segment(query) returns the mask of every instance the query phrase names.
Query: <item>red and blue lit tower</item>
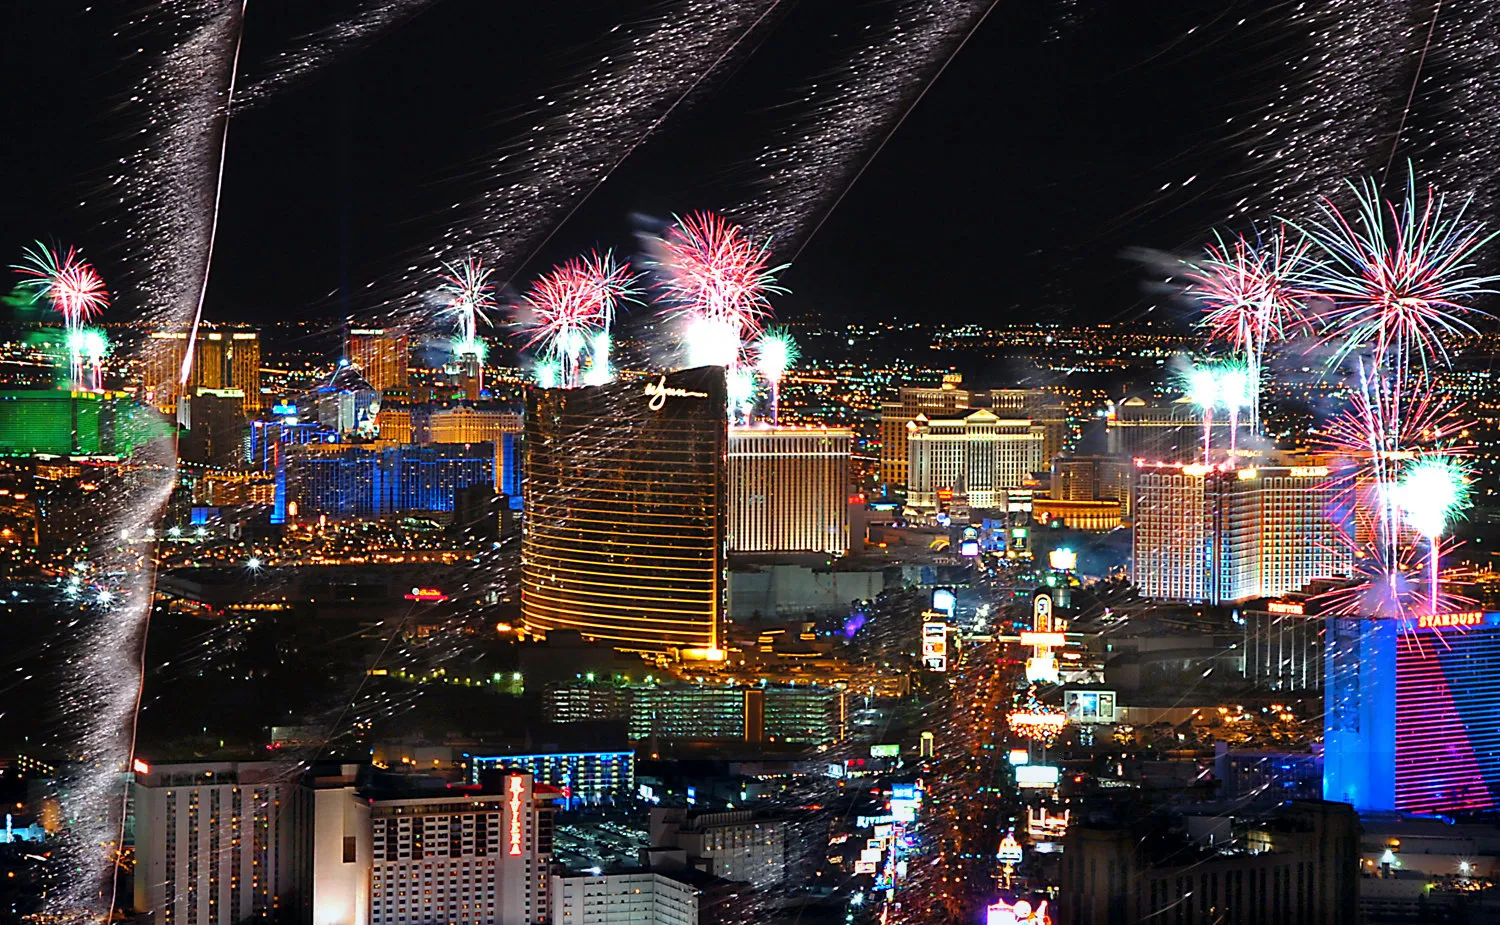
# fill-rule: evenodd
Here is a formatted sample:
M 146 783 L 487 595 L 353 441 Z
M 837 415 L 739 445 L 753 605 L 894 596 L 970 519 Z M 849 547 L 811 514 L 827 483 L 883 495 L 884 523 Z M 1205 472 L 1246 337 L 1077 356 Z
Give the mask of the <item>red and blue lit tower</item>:
M 1358 810 L 1440 813 L 1486 811 L 1500 806 L 1500 680 L 1494 668 L 1500 664 L 1500 611 L 1425 614 L 1399 619 L 1329 618 L 1326 639 L 1324 798 L 1353 803 Z

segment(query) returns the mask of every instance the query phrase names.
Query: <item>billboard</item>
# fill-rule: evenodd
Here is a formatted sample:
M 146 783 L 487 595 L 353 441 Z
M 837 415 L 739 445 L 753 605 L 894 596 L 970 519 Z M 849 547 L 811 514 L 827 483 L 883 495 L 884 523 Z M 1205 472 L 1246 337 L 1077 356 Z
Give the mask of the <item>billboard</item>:
M 899 758 L 901 746 L 898 744 L 871 744 L 869 752 L 870 756 L 876 758 Z
M 1052 789 L 1056 787 L 1060 778 L 1060 769 L 1054 766 L 1034 765 L 1029 764 L 1015 767 L 1016 778 L 1018 787 L 1025 789 Z
M 1076 723 L 1088 724 L 1092 723 L 1105 724 L 1112 724 L 1116 722 L 1117 708 L 1116 691 L 1075 691 L 1064 692 L 1064 710 L 1069 720 Z
M 947 632 L 948 626 L 946 622 L 928 622 L 923 624 L 921 653 L 924 666 L 931 670 L 943 672 L 947 671 Z
M 931 602 L 932 611 L 943 613 L 951 620 L 956 612 L 956 592 L 950 588 L 937 588 L 932 591 Z

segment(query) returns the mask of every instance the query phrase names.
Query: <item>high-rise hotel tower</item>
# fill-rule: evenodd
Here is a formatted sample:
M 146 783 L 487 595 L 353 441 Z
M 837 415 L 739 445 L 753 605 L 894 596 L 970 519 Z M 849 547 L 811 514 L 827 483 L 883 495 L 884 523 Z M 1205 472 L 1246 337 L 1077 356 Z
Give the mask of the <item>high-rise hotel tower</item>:
M 522 564 L 522 614 L 529 630 L 571 629 L 619 648 L 648 651 L 678 650 L 689 656 L 718 657 L 721 651 L 720 624 L 726 585 L 726 389 L 722 367 L 700 368 L 576 389 L 533 389 L 528 397 L 525 419 Z

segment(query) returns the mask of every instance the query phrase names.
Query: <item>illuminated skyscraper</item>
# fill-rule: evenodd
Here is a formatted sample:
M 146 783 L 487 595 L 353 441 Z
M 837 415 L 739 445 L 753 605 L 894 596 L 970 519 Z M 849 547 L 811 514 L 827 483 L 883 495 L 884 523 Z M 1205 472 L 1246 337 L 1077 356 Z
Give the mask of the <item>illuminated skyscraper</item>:
M 195 394 L 198 387 L 218 390 L 239 389 L 244 393 L 243 408 L 247 414 L 262 409 L 260 335 L 254 330 L 226 328 L 222 330 L 200 330 L 195 343 L 193 363 L 188 382 L 188 395 Z M 178 385 L 182 363 L 190 336 L 188 332 L 151 332 L 148 337 L 143 375 L 146 400 L 165 412 L 175 413 L 177 398 L 183 397 Z
M 852 432 L 846 429 L 756 426 L 730 428 L 728 448 L 729 478 L 728 531 L 730 552 L 764 552 L 807 551 L 843 555 L 849 551 L 848 497 L 850 493 Z
M 394 389 L 407 389 L 409 385 L 409 343 L 405 333 L 373 327 L 349 329 L 346 347 L 346 356 L 374 388 L 383 392 Z
M 1343 541 L 1331 515 L 1335 492 L 1324 467 L 1268 467 L 1226 470 L 1189 466 L 1143 466 L 1135 481 L 1133 577 L 1143 597 L 1217 603 L 1276 596 L 1300 590 L 1314 580 L 1348 575 L 1353 567 L 1349 544 Z
M 996 506 L 1004 490 L 1022 488 L 1029 474 L 1043 467 L 1044 427 L 1027 419 L 1003 419 L 982 408 L 958 418 L 930 419 L 921 414 L 907 424 L 909 465 L 907 504 L 916 511 L 929 512 L 940 508 L 945 497 L 964 495 L 971 507 L 984 508 Z
M 1436 813 L 1492 811 L 1500 804 L 1500 713 L 1496 712 L 1494 666 L 1500 663 L 1500 613 L 1475 612 L 1423 614 L 1401 619 L 1329 618 L 1326 625 L 1324 705 L 1324 799 L 1352 802 L 1359 810 Z
M 908 476 L 908 424 L 920 414 L 931 416 L 949 416 L 958 411 L 969 407 L 970 393 L 960 388 L 961 376 L 953 374 L 945 376 L 941 388 L 906 387 L 900 388 L 898 401 L 883 403 L 881 418 L 881 458 L 880 479 L 887 485 L 906 485 Z
M 527 398 L 524 447 L 524 519 L 522 549 L 522 612 L 527 628 L 539 632 L 566 627 L 621 648 L 654 651 L 681 649 L 698 656 L 718 657 L 725 590 L 727 397 L 722 367 L 701 368 L 577 389 L 533 389 Z

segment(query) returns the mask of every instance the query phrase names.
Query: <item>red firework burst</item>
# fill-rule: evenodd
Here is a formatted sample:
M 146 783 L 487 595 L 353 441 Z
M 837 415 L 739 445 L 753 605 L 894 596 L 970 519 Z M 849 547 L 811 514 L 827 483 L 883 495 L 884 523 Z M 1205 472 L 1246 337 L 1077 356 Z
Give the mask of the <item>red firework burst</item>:
M 100 314 L 109 304 L 108 290 L 100 276 L 76 248 L 69 247 L 64 254 L 37 242 L 23 251 L 23 262 L 12 267 L 25 278 L 19 285 L 30 290 L 39 297 L 46 297 L 71 328 L 79 328 L 88 320 Z
M 677 312 L 698 315 L 712 322 L 731 324 L 743 341 L 761 330 L 770 311 L 769 296 L 786 291 L 775 283 L 775 275 L 782 267 L 770 267 L 770 253 L 765 245 L 754 242 L 742 228 L 713 213 L 704 211 L 690 214 L 669 228 L 663 241 L 666 275 L 661 287 Z
M 1251 366 L 1255 364 L 1267 344 L 1283 340 L 1307 324 L 1303 303 L 1308 294 L 1302 280 L 1309 267 L 1307 238 L 1289 243 L 1284 226 L 1278 226 L 1271 235 L 1256 234 L 1254 240 L 1238 234 L 1227 243 L 1222 236 L 1205 248 L 1205 258 L 1189 267 L 1188 289 L 1205 307 L 1204 323 L 1211 340 L 1221 340 L 1246 353 Z
M 1445 213 L 1446 199 L 1428 187 L 1423 198 L 1418 195 L 1414 177 L 1409 175 L 1405 197 L 1399 204 L 1383 199 L 1372 180 L 1354 188 L 1356 207 L 1350 218 L 1329 200 L 1324 199 L 1322 220 L 1311 225 L 1307 232 L 1326 256 L 1309 279 L 1309 286 L 1332 304 L 1319 318 L 1325 340 L 1336 345 L 1335 362 L 1367 347 L 1372 351 L 1377 368 L 1392 370 L 1399 391 L 1408 369 L 1425 369 L 1433 362 L 1447 360 L 1443 337 L 1475 331 L 1467 318 L 1480 313 L 1465 303 L 1472 297 L 1489 292 L 1495 276 L 1474 273 L 1477 251 L 1494 236 L 1464 218 L 1467 202 Z

